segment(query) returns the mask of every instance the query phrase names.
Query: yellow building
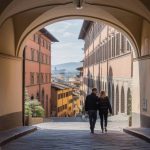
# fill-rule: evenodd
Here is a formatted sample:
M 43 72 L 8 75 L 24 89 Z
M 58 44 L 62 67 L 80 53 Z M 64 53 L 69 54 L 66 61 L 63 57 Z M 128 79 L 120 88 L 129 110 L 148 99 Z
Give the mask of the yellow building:
M 58 117 L 62 117 L 71 116 L 73 115 L 73 111 L 72 98 L 72 91 L 73 89 L 69 86 L 64 85 L 59 83 L 52 83 L 51 88 L 51 104 L 52 116 Z
M 72 101 L 73 108 L 72 108 L 75 116 L 80 113 L 82 109 L 81 106 L 80 94 L 76 92 L 73 92 L 73 96 Z

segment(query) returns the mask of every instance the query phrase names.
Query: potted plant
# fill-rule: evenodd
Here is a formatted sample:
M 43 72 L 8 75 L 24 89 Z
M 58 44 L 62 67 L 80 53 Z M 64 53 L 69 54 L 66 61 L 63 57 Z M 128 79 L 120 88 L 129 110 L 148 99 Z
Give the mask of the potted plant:
M 29 125 L 30 119 L 32 115 L 32 110 L 30 104 L 30 98 L 26 89 L 25 90 L 25 125 Z
M 25 91 L 25 125 L 31 125 L 43 122 L 43 118 L 45 113 L 44 109 L 41 104 L 37 99 L 31 100 L 29 96 L 28 97 L 28 93 L 26 89 Z
M 30 103 L 32 110 L 32 117 L 31 124 L 43 123 L 41 122 L 43 122 L 43 118 L 45 114 L 44 108 L 42 106 L 40 102 L 36 99 L 35 99 L 30 102 Z

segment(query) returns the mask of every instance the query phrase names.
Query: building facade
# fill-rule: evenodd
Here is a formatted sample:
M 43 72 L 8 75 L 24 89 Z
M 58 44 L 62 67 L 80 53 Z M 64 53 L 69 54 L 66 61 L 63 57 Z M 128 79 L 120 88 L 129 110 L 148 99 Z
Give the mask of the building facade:
M 81 110 L 80 104 L 81 106 L 79 96 L 77 92 L 76 92 L 72 86 L 61 84 L 63 83 L 53 82 L 51 86 L 51 93 L 52 97 L 51 98 L 51 108 L 52 116 L 59 117 L 69 117 L 74 116 L 80 113 L 80 108 Z
M 68 86 L 64 85 L 60 83 L 52 83 L 51 88 L 51 96 L 52 94 L 51 101 L 51 106 L 52 116 L 59 117 L 63 117 L 70 116 L 72 112 L 72 105 L 70 106 L 71 101 L 72 103 L 72 88 Z
M 43 28 L 32 36 L 29 40 L 27 40 L 24 52 L 25 66 L 25 86 L 31 99 L 38 99 L 41 103 L 43 106 L 45 110 L 45 116 L 48 117 L 50 116 L 50 112 L 51 88 L 51 46 L 52 42 L 58 42 L 58 40 L 50 33 L 45 29 Z
M 109 26 L 102 23 L 93 22 L 89 21 L 84 21 L 83 25 L 80 32 L 79 39 L 83 39 L 85 41 L 84 50 L 84 55 L 83 78 L 83 88 L 85 96 L 90 93 L 92 88 L 95 87 L 99 90 L 97 91 L 105 90 L 109 97 L 113 110 L 113 114 L 116 115 L 122 113 L 126 114 L 131 115 L 132 88 L 133 62 L 133 48 L 131 45 L 129 40 L 121 33 L 115 29 Z

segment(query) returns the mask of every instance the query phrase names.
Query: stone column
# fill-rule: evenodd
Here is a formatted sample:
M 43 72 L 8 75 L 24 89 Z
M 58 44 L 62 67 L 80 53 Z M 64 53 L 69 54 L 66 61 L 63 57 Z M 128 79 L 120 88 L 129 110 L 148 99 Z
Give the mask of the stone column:
M 125 98 L 124 96 L 125 100 L 125 114 L 127 114 L 127 96 L 128 88 L 128 84 L 127 81 L 124 85 L 124 94 Z
M 139 61 L 134 61 L 133 64 L 133 75 L 132 90 L 132 126 L 135 127 L 140 127 L 141 122 L 140 119 L 140 85 L 139 81 L 140 83 L 139 70 Z
M 119 110 L 118 114 L 122 113 L 121 112 L 121 89 L 122 85 L 119 80 L 118 84 L 119 92 Z
M 22 59 L 4 54 L 0 54 L 0 130 L 8 129 L 11 128 L 22 125 L 22 88 Z
M 116 115 L 116 87 L 117 85 L 115 81 L 114 82 L 114 115 Z

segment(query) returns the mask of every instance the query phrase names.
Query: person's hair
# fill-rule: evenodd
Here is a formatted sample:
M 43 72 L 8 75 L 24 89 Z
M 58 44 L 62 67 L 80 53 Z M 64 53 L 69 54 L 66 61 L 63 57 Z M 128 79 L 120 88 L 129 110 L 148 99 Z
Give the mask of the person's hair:
M 101 91 L 100 94 L 100 96 L 106 96 L 106 95 L 105 91 Z
M 94 88 L 93 87 L 92 92 L 97 91 L 97 90 L 98 89 Z

